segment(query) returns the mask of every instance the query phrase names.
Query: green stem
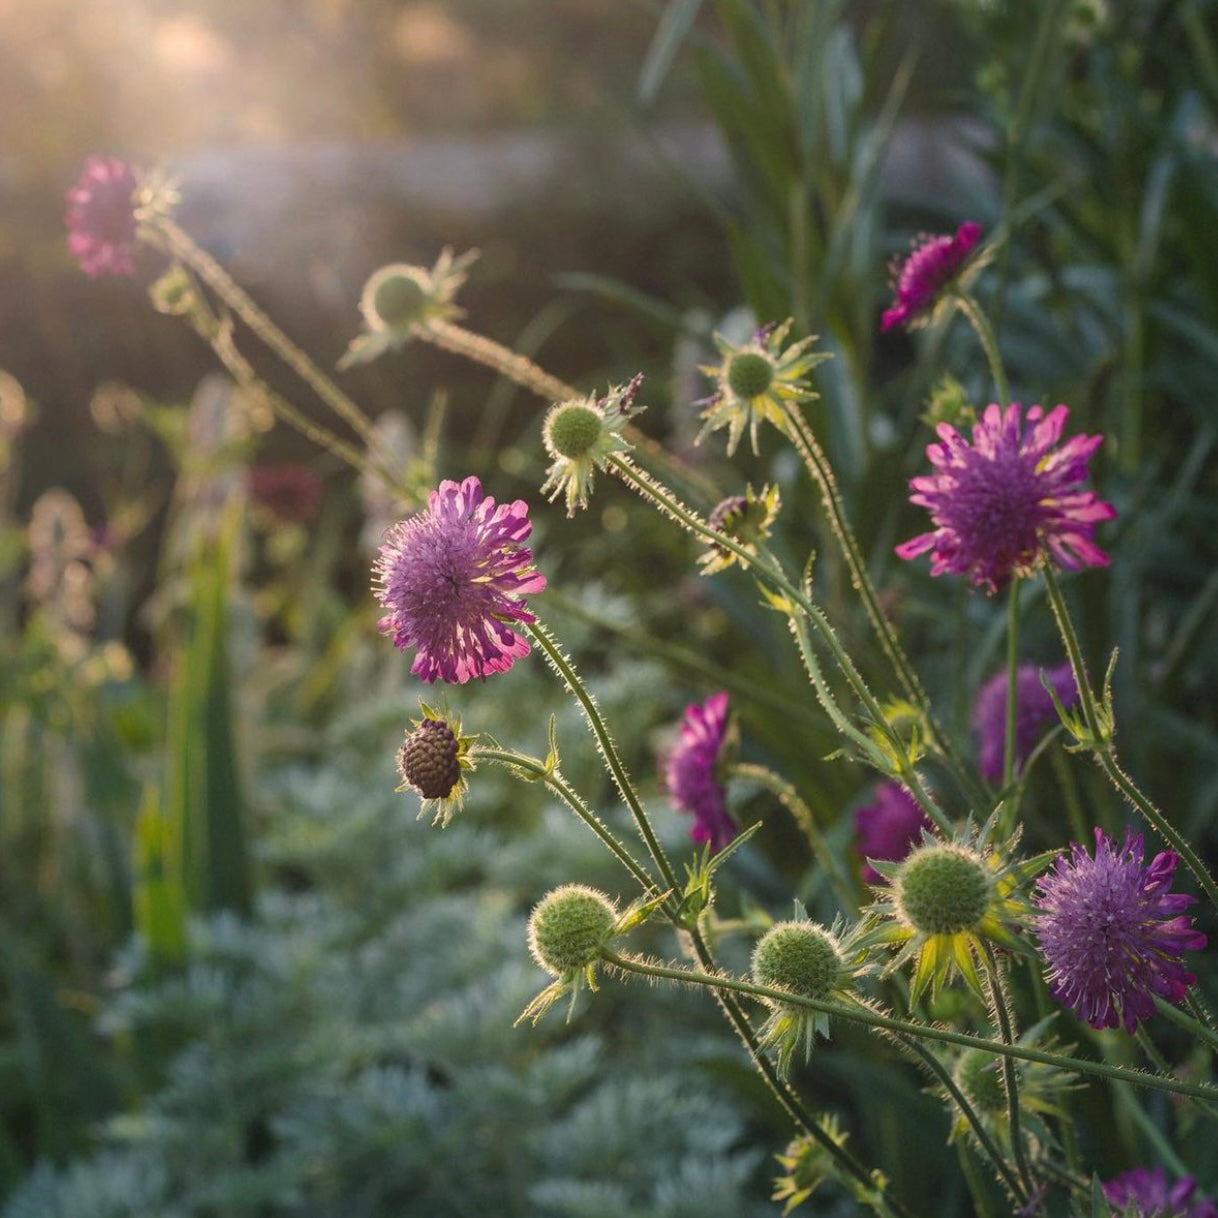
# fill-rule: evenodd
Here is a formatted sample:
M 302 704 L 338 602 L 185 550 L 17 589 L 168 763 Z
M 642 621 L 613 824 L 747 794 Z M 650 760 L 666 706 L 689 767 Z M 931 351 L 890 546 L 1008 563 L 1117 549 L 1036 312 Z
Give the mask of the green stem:
M 379 441 L 373 425 L 358 406 L 331 381 L 295 343 L 288 337 L 219 264 L 169 217 L 157 217 L 153 230 L 163 237 L 170 251 L 197 274 L 270 349 L 317 394 L 319 398 L 353 429 L 372 452 L 378 452 Z
M 587 805 L 556 767 L 548 766 L 544 761 L 510 750 L 489 747 L 479 744 L 469 751 L 471 760 L 484 760 L 502 765 L 511 770 L 520 772 L 542 782 L 557 794 L 600 839 L 646 891 L 656 891 L 656 885 L 653 878 L 643 865 L 638 862 Z
M 1078 1074 L 1118 1080 L 1153 1089 L 1211 1101 L 1218 1101 L 1218 1088 L 1102 1062 L 1051 1053 L 1022 1045 L 1005 1043 L 951 1030 L 937 1025 L 921 1024 L 884 1015 L 857 999 L 850 1005 L 802 996 L 786 990 L 763 986 L 737 978 L 689 969 L 666 966 L 632 957 L 622 957 L 603 949 L 602 954 L 608 962 L 629 972 L 680 982 L 728 989 L 766 1001 L 775 1001 L 806 1008 L 874 1028 L 986 1051 L 991 1054 L 1050 1065 Z
M 568 690 L 578 702 L 596 742 L 598 750 L 615 785 L 628 808 L 652 858 L 659 870 L 666 888 L 677 891 L 680 887 L 675 872 L 654 832 L 598 707 L 573 666 L 544 626 L 537 620 L 526 627 Z
M 850 572 L 852 585 L 861 597 L 865 611 L 886 656 L 890 662 L 906 695 L 918 708 L 930 733 L 932 746 L 947 761 L 966 791 L 980 803 L 981 792 L 970 788 L 975 786 L 970 769 L 962 760 L 934 717 L 929 698 L 882 608 L 845 510 L 832 468 L 808 422 L 793 403 L 784 403 L 788 434 L 820 492 L 823 506 Z
M 1213 1051 L 1218 1052 L 1218 1033 L 1204 1021 L 1187 1013 L 1178 1006 L 1158 996 L 1154 996 L 1154 1001 L 1157 1011 L 1186 1031 L 1192 1036 L 1205 1042 Z
M 912 1037 L 903 1036 L 898 1038 L 899 1042 L 918 1057 L 922 1062 L 938 1079 L 969 1125 L 975 1138 L 997 1174 L 1001 1177 L 1012 1194 L 1026 1202 L 1027 1194 L 1018 1178 L 1013 1173 L 970 1102 L 953 1078 L 950 1071 L 927 1048 Z
M 981 344 L 994 382 L 999 404 L 1005 409 L 1010 401 L 1009 389 L 996 337 L 992 328 L 983 311 L 972 296 L 962 291 L 957 291 L 952 295 L 957 306 L 970 322 Z
M 529 631 L 561 679 L 580 705 L 606 767 L 631 812 L 668 889 L 678 891 L 679 887 L 675 873 L 656 837 L 602 716 L 572 665 L 540 622 L 528 625 Z M 750 1022 L 733 995 L 716 990 L 716 1000 L 737 1033 L 766 1084 L 792 1120 L 866 1183 L 875 1184 L 862 1166 L 834 1143 L 815 1122 L 763 1052 Z M 711 975 L 717 966 L 700 928 L 684 927 L 701 966 Z
M 840 858 L 832 852 L 810 808 L 791 784 L 767 767 L 749 763 L 738 763 L 731 767 L 730 776 L 754 780 L 765 787 L 787 809 L 806 837 L 818 862 L 830 877 L 839 900 L 846 909 L 857 910 L 857 897 L 849 876 L 844 870 Z
M 549 403 L 582 398 L 586 396 L 573 386 L 554 376 L 526 357 L 491 339 L 448 321 L 433 321 L 413 327 L 412 333 L 416 338 L 486 367 Z M 708 478 L 679 461 L 660 444 L 628 422 L 622 429 L 622 435 L 633 446 L 646 454 L 649 459 L 664 468 L 674 479 L 698 491 L 714 504 L 721 497 L 718 490 Z
M 751 551 L 726 534 L 716 530 L 680 502 L 672 493 L 622 454 L 612 454 L 607 461 L 607 467 L 633 489 L 692 534 L 735 554 L 746 568 L 753 568 L 784 596 L 782 608 L 798 632 L 801 617 L 812 623 L 887 745 L 890 754 L 883 755 L 876 744 L 855 728 L 838 708 L 809 647 L 804 655 L 819 699 L 837 727 L 862 750 L 882 772 L 889 772 L 895 764 L 901 778 L 922 801 L 929 800 L 915 773 L 908 751 L 888 722 L 884 712 L 820 609 L 788 578 L 771 556 L 761 550 Z M 926 810 L 945 832 L 950 832 L 950 821 L 929 801 Z
M 1009 1057 L 1003 1057 L 1001 1062 L 1010 1131 L 1010 1142 L 1025 1199 L 1033 1194 L 1035 1186 L 1026 1156 L 1021 1126 L 1017 1075 L 1014 1061 Z M 1010 1006 L 1000 969 L 991 946 L 986 942 L 985 949 L 987 983 L 990 991 L 991 1006 L 998 1023 L 999 1033 L 1003 1043 L 1009 1046 L 1015 1043 Z
M 1088 679 L 1079 642 L 1053 569 L 1047 562 L 1043 568 L 1047 591 L 1059 632 L 1062 638 L 1078 689 L 1085 725 L 1091 740 L 1086 742 L 1096 761 L 1114 787 L 1133 805 L 1185 863 L 1216 908 L 1218 908 L 1218 886 L 1190 844 L 1119 766 L 1113 745 L 1110 708 L 1098 706 Z
M 1018 707 L 1018 649 L 1019 617 L 1018 602 L 1020 581 L 1012 580 L 1010 584 L 1009 597 L 1007 639 L 1007 679 L 1003 777 L 1002 787 L 1004 792 L 1009 790 L 1014 778 L 1016 755 Z M 1012 800 L 1011 807 L 1013 812 L 1014 804 Z

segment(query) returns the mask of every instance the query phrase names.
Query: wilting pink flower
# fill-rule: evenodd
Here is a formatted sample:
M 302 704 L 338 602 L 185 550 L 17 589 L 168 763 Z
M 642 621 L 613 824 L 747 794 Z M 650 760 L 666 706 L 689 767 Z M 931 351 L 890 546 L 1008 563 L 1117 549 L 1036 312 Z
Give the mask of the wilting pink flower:
M 1004 767 L 1008 681 L 1007 669 L 1003 667 L 982 685 L 974 704 L 972 720 L 979 740 L 979 768 L 983 777 L 990 782 L 1001 782 Z M 1057 723 L 1057 714 L 1052 699 L 1040 679 L 1041 668 L 1033 663 L 1018 666 L 1016 673 L 1016 735 L 1015 744 L 1016 766 L 1026 760 L 1047 728 Z M 1070 664 L 1045 670 L 1045 674 L 1062 704 L 1067 710 L 1077 702 L 1078 692 Z
M 1052 995 L 1095 1028 L 1123 1026 L 1133 1034 L 1139 1021 L 1155 1014 L 1154 996 L 1179 1004 L 1197 978 L 1183 966 L 1181 953 L 1205 947 L 1207 939 L 1183 912 L 1195 899 L 1187 894 L 1172 894 L 1169 889 L 1178 858 L 1174 852 L 1159 852 L 1148 866 L 1143 864 L 1143 836 L 1128 829 L 1121 849 L 1097 827 L 1095 857 L 1089 856 L 1081 845 L 1073 843 L 1069 857 L 1058 857 L 1053 869 L 1039 881 L 1033 903 L 1040 911 L 1033 928 L 1048 967 L 1046 978 Z
M 1218 1204 L 1204 1196 L 1196 1196 L 1197 1181 L 1187 1175 L 1169 1187 L 1162 1166 L 1151 1169 L 1138 1167 L 1102 1184 L 1105 1200 L 1111 1205 L 1118 1207 L 1120 1215 L 1131 1213 L 1138 1218 L 1218 1218 Z
M 107 274 L 130 275 L 134 273 L 133 251 L 137 229 L 133 196 L 138 184 L 134 168 L 119 158 L 92 156 L 87 161 L 77 184 L 67 192 L 68 209 L 66 218 L 69 248 L 88 276 L 95 277 Z
M 680 728 L 680 740 L 667 758 L 663 768 L 663 778 L 667 791 L 677 807 L 693 815 L 691 838 L 696 842 L 709 842 L 713 851 L 720 851 L 738 835 L 740 828 L 727 810 L 725 789 L 718 773 L 719 765 L 727 734 L 728 693 L 719 691 L 700 704 L 694 703 L 686 708 Z
M 867 884 L 879 884 L 885 880 L 866 860 L 901 862 L 920 839 L 922 828 L 932 828 L 932 822 L 908 790 L 899 783 L 888 781 L 877 785 L 871 803 L 856 808 L 853 814 L 855 833 L 855 852 L 863 861 L 861 876 Z
M 938 302 L 944 290 L 960 273 L 980 240 L 982 229 L 976 222 L 964 222 L 954 235 L 925 236 L 916 243 L 908 257 L 893 266 L 895 301 L 882 315 L 881 328 L 886 331 L 898 325 L 908 326 L 924 321 Z
M 522 544 L 531 532 L 527 503 L 521 500 L 497 506 L 494 497 L 483 495 L 480 480 L 472 475 L 459 484 L 448 479 L 430 494 L 427 509 L 390 527 L 373 567 L 375 595 L 387 611 L 378 624 L 399 649 L 418 647 L 411 671 L 425 681 L 459 683 L 508 670 L 517 659 L 529 654 L 529 646 L 510 626 L 535 621 L 522 598 L 545 588 L 546 577 L 531 567 L 532 552 Z
M 1059 404 L 1046 416 L 1039 405 L 1029 407 L 1025 420 L 1017 402 L 1005 409 L 991 403 L 973 429 L 971 443 L 948 423 L 940 423 L 936 431 L 942 443 L 928 445 L 926 453 L 936 473 L 911 479 L 911 503 L 926 507 L 936 528 L 896 547 L 897 555 L 907 560 L 931 550 L 931 574 L 968 574 L 974 584 L 993 592 L 1016 576 L 1029 575 L 1039 562 L 1050 559 L 1067 569 L 1107 564 L 1109 558 L 1093 541 L 1095 523 L 1115 517 L 1114 507 L 1080 486 L 1087 476 L 1087 461 L 1102 442 L 1102 436 L 1076 436 L 1059 444 L 1069 408 Z

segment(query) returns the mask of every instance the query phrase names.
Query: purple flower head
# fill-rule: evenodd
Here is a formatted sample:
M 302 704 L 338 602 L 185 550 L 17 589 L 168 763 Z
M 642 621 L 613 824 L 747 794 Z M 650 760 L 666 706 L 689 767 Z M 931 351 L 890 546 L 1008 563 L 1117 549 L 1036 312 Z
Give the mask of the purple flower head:
M 937 303 L 945 287 L 957 278 L 980 240 L 982 229 L 976 222 L 964 222 L 954 235 L 924 236 L 916 243 L 907 258 L 893 265 L 895 301 L 882 315 L 881 328 L 886 331 L 900 325 L 910 325 L 924 321 Z
M 1185 1176 L 1169 1188 L 1163 1167 L 1137 1168 L 1120 1175 L 1102 1184 L 1105 1200 L 1118 1208 L 1118 1212 L 1123 1215 L 1131 1213 L 1139 1218 L 1218 1218 L 1218 1204 L 1204 1196 L 1195 1196 L 1197 1184 L 1192 1177 Z
M 1080 486 L 1087 475 L 1087 461 L 1102 442 L 1102 436 L 1076 436 L 1058 445 L 1069 410 L 1061 404 L 1045 415 L 1040 405 L 1030 407 L 1024 420 L 1018 403 L 1013 403 L 1005 410 L 991 403 L 972 430 L 972 444 L 947 422 L 936 428 L 941 443 L 928 445 L 926 453 L 936 473 L 911 479 L 911 502 L 927 508 L 936 528 L 896 547 L 896 554 L 906 560 L 932 550 L 931 574 L 969 574 L 973 583 L 993 593 L 1015 576 L 1028 575 L 1042 559 L 1051 559 L 1068 569 L 1107 564 L 1109 558 L 1092 541 L 1095 523 L 1115 517 L 1114 507 Z
M 520 500 L 496 506 L 495 498 L 483 495 L 480 479 L 472 476 L 459 483 L 445 479 L 429 497 L 427 509 L 390 527 L 373 566 L 374 592 L 387 611 L 378 624 L 399 649 L 418 647 L 411 671 L 427 682 L 439 680 L 457 684 L 507 670 L 531 649 L 510 624 L 534 622 L 522 598 L 546 587 L 545 577 L 530 566 L 532 551 L 521 544 L 531 533 L 527 504 Z
M 135 206 L 133 196 L 138 184 L 135 172 L 131 165 L 117 158 L 92 156 L 87 161 L 76 185 L 67 192 L 68 209 L 66 219 L 69 249 L 89 277 L 105 275 L 130 275 L 134 273 L 133 249 L 136 238 Z
M 1058 857 L 1052 870 L 1039 880 L 1034 903 L 1040 911 L 1033 926 L 1048 968 L 1046 978 L 1052 995 L 1095 1028 L 1123 1026 L 1130 1033 L 1155 1011 L 1154 995 L 1179 1004 L 1197 978 L 1183 967 L 1181 952 L 1203 948 L 1207 941 L 1183 912 L 1195 898 L 1168 891 L 1178 859 L 1174 852 L 1160 852 L 1145 866 L 1143 836 L 1128 829 L 1121 849 L 1097 827 L 1095 857 L 1090 857 L 1079 843 L 1072 844 L 1070 857 Z
M 863 861 L 861 876 L 866 884 L 879 884 L 887 881 L 866 860 L 901 862 L 921 838 L 921 829 L 932 827 L 932 823 L 907 789 L 899 783 L 888 781 L 876 786 L 872 803 L 856 808 L 853 814 L 855 833 L 855 852 Z
M 979 738 L 979 767 L 984 778 L 990 782 L 999 782 L 1003 777 L 1008 683 L 1006 667 L 996 673 L 981 687 L 973 707 L 973 725 Z M 1016 766 L 1026 760 L 1046 729 L 1057 722 L 1057 714 L 1050 695 L 1041 682 L 1039 665 L 1027 664 L 1017 667 Z M 1070 666 L 1067 664 L 1046 670 L 1045 674 L 1065 708 L 1069 708 L 1077 702 L 1078 692 Z
M 722 850 L 739 834 L 739 826 L 727 811 L 725 790 L 716 773 L 727 735 L 728 693 L 719 691 L 700 704 L 694 703 L 686 707 L 680 728 L 680 740 L 666 758 L 663 768 L 663 781 L 672 800 L 678 808 L 693 815 L 691 838 L 698 843 L 709 842 L 714 853 Z

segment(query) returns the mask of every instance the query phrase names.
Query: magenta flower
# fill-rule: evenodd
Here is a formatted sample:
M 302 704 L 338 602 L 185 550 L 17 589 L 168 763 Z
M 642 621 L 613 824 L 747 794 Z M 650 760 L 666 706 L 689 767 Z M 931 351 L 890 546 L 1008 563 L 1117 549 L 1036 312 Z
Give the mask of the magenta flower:
M 922 828 L 932 828 L 932 823 L 910 792 L 898 782 L 886 781 L 877 786 L 871 803 L 854 809 L 853 817 L 855 832 L 855 852 L 863 861 L 861 876 L 866 884 L 879 884 L 886 882 L 867 860 L 899 862 L 904 860 L 914 845 L 920 841 Z
M 521 544 L 531 533 L 527 504 L 520 500 L 497 506 L 494 497 L 483 495 L 479 478 L 471 476 L 459 484 L 445 479 L 429 497 L 427 510 L 395 524 L 388 530 L 373 567 L 374 593 L 387 611 L 378 626 L 399 648 L 418 647 L 411 671 L 425 681 L 458 683 L 508 670 L 517 659 L 529 654 L 529 645 L 511 629 L 511 624 L 533 622 L 522 597 L 545 589 L 546 578 L 530 566 L 532 551 Z
M 119 158 L 92 156 L 87 161 L 76 185 L 67 192 L 68 209 L 66 219 L 69 249 L 88 276 L 115 275 L 130 275 L 134 273 L 133 249 L 136 238 L 135 206 L 133 197 L 138 184 L 134 168 Z
M 1003 778 L 1008 682 L 1005 666 L 990 678 L 981 688 L 974 703 L 972 719 L 979 741 L 979 768 L 985 780 L 996 783 Z M 1052 698 L 1041 682 L 1039 665 L 1027 664 L 1018 666 L 1016 674 L 1017 705 L 1016 722 L 1016 766 L 1026 760 L 1046 729 L 1058 721 Z M 1078 692 L 1070 666 L 1067 664 L 1046 670 L 1046 675 L 1063 706 L 1069 708 L 1077 702 Z
M 680 740 L 664 762 L 663 781 L 671 799 L 678 808 L 693 815 L 691 838 L 698 843 L 709 842 L 714 853 L 720 851 L 738 835 L 740 828 L 727 810 L 725 789 L 718 775 L 719 765 L 727 734 L 728 693 L 720 692 L 709 697 L 704 703 L 687 705 L 680 728 Z
M 1184 968 L 1180 953 L 1205 947 L 1206 936 L 1192 928 L 1191 919 L 1182 913 L 1195 898 L 1168 892 L 1178 858 L 1174 852 L 1161 852 L 1145 867 L 1142 835 L 1128 829 L 1121 849 L 1097 827 L 1094 859 L 1077 843 L 1072 844 L 1070 857 L 1058 857 L 1053 870 L 1040 879 L 1033 902 L 1040 911 L 1033 926 L 1048 968 L 1046 978 L 1052 995 L 1095 1028 L 1123 1026 L 1130 1033 L 1155 1011 L 1154 995 L 1179 1004 L 1197 978 Z
M 991 403 L 973 429 L 971 444 L 948 423 L 940 423 L 936 429 L 942 443 L 929 445 L 925 451 L 936 473 L 911 479 L 911 502 L 927 508 L 936 528 L 896 547 L 896 554 L 906 560 L 932 550 L 931 574 L 969 574 L 974 584 L 993 592 L 1016 576 L 1028 576 L 1039 562 L 1050 559 L 1067 569 L 1107 564 L 1108 557 L 1092 540 L 1095 523 L 1115 517 L 1113 506 L 1079 487 L 1087 475 L 1087 461 L 1102 442 L 1102 436 L 1076 436 L 1058 445 L 1069 409 L 1059 404 L 1046 417 L 1039 405 L 1030 407 L 1023 421 L 1019 404 L 1013 403 L 1005 410 Z
M 1138 1218 L 1218 1218 L 1218 1204 L 1204 1196 L 1195 1196 L 1197 1182 L 1191 1177 L 1185 1176 L 1169 1188 L 1163 1167 L 1137 1168 L 1120 1175 L 1102 1185 L 1105 1201 L 1117 1207 L 1122 1215 L 1132 1213 Z
M 945 288 L 957 278 L 980 240 L 982 229 L 976 222 L 964 222 L 954 235 L 924 236 L 915 244 L 907 258 L 893 264 L 895 303 L 882 315 L 881 328 L 886 331 L 900 325 L 912 326 L 925 321 L 938 302 Z

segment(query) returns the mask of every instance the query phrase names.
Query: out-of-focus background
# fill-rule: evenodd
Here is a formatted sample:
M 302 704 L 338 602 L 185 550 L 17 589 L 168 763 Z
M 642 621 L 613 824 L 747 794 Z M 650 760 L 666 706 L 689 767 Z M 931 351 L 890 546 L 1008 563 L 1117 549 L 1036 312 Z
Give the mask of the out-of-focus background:
M 1122 760 L 1205 852 L 1218 822 L 1218 515 L 1214 379 L 1218 361 L 1218 51 L 1215 0 L 0 0 L 0 1201 L 4 1218 L 367 1218 L 497 1213 L 509 1218 L 729 1218 L 769 1213 L 775 1158 L 791 1131 L 710 1004 L 686 993 L 609 984 L 567 1024 L 512 1025 L 544 980 L 524 949 L 527 910 L 551 886 L 577 880 L 631 898 L 595 840 L 542 790 L 481 767 L 465 811 L 443 832 L 415 821 L 416 800 L 395 790 L 394 751 L 426 690 L 378 632 L 368 572 L 380 531 L 440 478 L 477 472 L 500 498 L 527 497 L 547 587 L 543 612 L 586 673 L 675 859 L 689 853 L 688 824 L 659 789 L 659 760 L 687 703 L 729 688 L 745 759 L 774 767 L 802 793 L 857 882 L 851 811 L 870 797 L 875 775 L 840 759 L 781 626 L 738 572 L 701 580 L 693 543 L 607 477 L 575 521 L 542 500 L 541 402 L 490 372 L 420 343 L 336 373 L 360 320 L 356 302 L 369 272 L 390 260 L 431 265 L 444 246 L 481 251 L 459 299 L 471 326 L 588 391 L 646 373 L 643 427 L 724 492 L 775 482 L 785 505 L 774 543 L 795 571 L 815 549 L 815 593 L 868 678 L 887 679 L 808 480 L 775 435 L 725 461 L 720 437 L 693 447 L 716 331 L 744 341 L 755 324 L 786 319 L 828 352 L 809 411 L 882 595 L 948 729 L 971 757 L 971 699 L 1001 660 L 1004 606 L 892 555 L 925 521 L 907 502 L 907 478 L 923 469 L 928 420 L 984 405 L 993 389 L 978 343 L 964 323 L 880 334 L 890 261 L 919 233 L 981 221 L 991 258 L 975 289 L 995 322 L 1015 398 L 1070 405 L 1070 431 L 1105 434 L 1092 482 L 1120 513 L 1099 538 L 1115 561 L 1067 584 L 1094 674 L 1114 649 Z M 64 197 L 89 154 L 115 155 L 177 180 L 179 222 L 382 427 L 415 500 L 393 499 L 231 386 L 204 341 L 147 299 L 166 259 L 141 247 L 134 278 L 87 279 L 67 253 Z M 872 1038 L 841 1028 L 795 1079 L 813 1108 L 842 1118 L 853 1151 L 945 1218 L 975 1213 L 945 1142 L 951 1123 L 908 1062 Z M 794 825 L 761 788 L 736 784 L 732 809 L 764 829 L 724 872 L 725 964 L 740 969 L 765 918 L 789 916 L 793 894 L 828 923 L 838 906 Z M 576 714 L 536 655 L 485 685 L 446 691 L 468 728 L 544 754 L 553 712 L 566 775 L 623 835 L 632 832 Z M 1027 850 L 1062 848 L 1068 816 L 1120 833 L 1126 809 L 1058 736 L 1039 761 L 1023 802 Z M 1150 1160 L 1165 1141 L 1198 1164 L 1209 1130 L 1164 1106 L 1135 1112 L 1092 1089 L 1076 1101 L 1101 1175 Z M 236 342 L 257 373 L 310 419 L 338 426 L 317 398 L 238 326 Z M 1062 662 L 1050 614 L 1030 589 L 1020 643 L 1030 662 Z M 855 1215 L 853 1196 L 827 1186 L 810 1213 Z

